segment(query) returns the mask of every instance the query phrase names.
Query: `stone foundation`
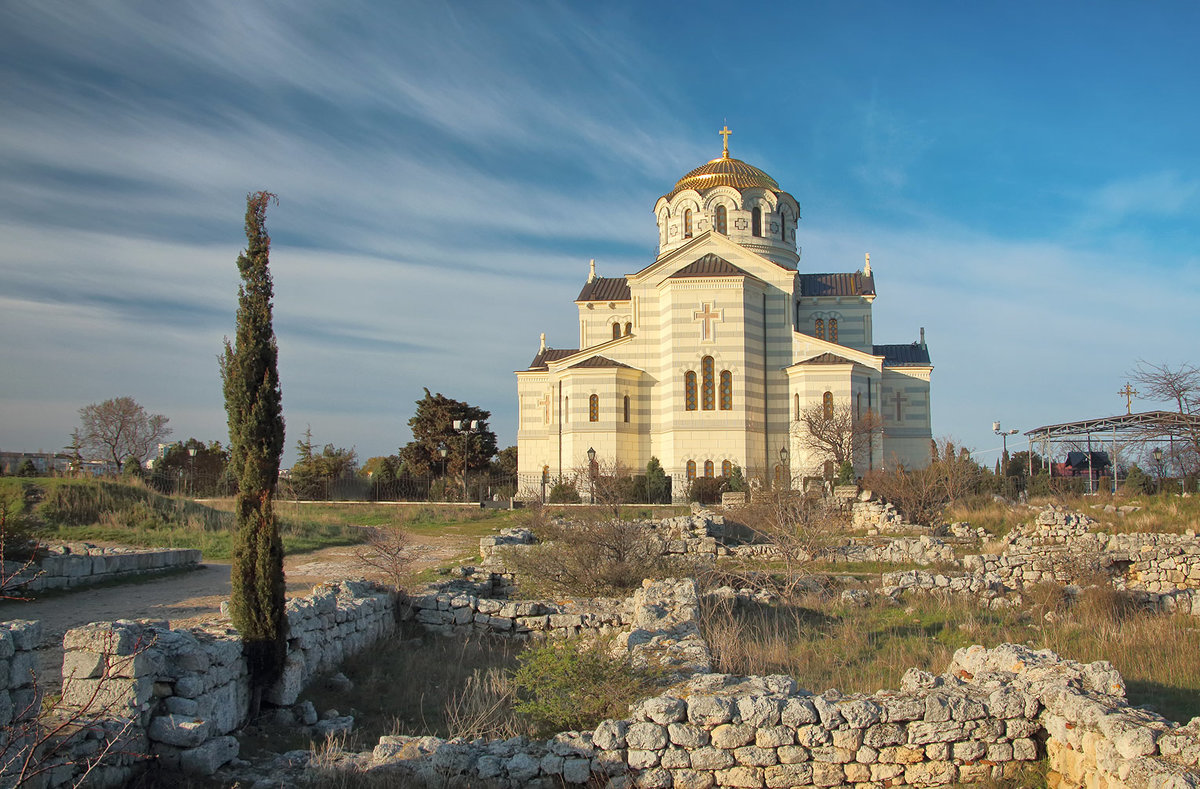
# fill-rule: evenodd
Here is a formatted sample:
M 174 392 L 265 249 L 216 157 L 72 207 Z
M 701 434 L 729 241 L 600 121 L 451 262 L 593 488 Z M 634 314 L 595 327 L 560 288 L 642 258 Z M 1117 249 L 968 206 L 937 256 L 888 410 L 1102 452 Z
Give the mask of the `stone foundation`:
M 15 576 L 16 582 L 28 579 L 22 590 L 35 593 L 46 590 L 71 588 L 171 570 L 197 567 L 201 559 L 201 550 L 102 548 L 85 543 L 49 546 L 45 554 L 33 564 Z M 20 563 L 5 561 L 6 569 L 14 573 L 20 568 Z

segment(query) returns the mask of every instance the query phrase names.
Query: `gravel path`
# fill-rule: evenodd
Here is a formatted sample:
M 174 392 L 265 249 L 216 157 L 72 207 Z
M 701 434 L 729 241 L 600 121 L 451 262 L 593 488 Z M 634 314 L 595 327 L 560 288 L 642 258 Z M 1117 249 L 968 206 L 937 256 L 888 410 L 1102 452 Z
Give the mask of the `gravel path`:
M 167 619 L 176 629 L 220 619 L 220 605 L 230 595 L 230 563 L 206 561 L 197 569 L 116 585 L 94 587 L 56 593 L 31 601 L 0 601 L 0 622 L 14 619 L 41 620 L 43 629 L 42 641 L 38 651 L 38 678 L 44 689 L 54 689 L 59 686 L 62 660 L 62 638 L 67 630 L 92 622 L 122 619 Z M 284 558 L 288 597 L 308 595 L 314 585 L 331 580 L 379 576 L 357 560 L 357 546 L 331 548 Z M 470 553 L 473 540 L 426 537 L 413 540 L 414 572 Z

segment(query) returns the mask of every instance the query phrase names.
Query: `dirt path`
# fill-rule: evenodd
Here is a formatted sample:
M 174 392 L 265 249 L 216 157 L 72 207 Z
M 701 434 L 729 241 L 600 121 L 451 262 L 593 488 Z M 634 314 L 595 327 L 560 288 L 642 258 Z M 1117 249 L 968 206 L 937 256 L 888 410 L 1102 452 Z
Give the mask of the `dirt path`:
M 56 593 L 28 602 L 0 602 L 0 622 L 15 619 L 41 620 L 43 629 L 41 645 L 38 650 L 38 675 L 46 688 L 58 687 L 62 658 L 62 638 L 67 630 L 92 622 L 122 619 L 166 619 L 176 628 L 220 620 L 220 605 L 230 594 L 230 564 L 206 561 L 200 568 L 122 584 L 81 589 L 77 591 Z M 378 574 L 357 559 L 358 546 L 342 546 L 284 558 L 288 597 L 307 595 L 316 584 L 332 580 L 367 577 L 382 580 Z M 470 553 L 472 540 L 433 535 L 413 538 L 413 572 L 444 564 Z

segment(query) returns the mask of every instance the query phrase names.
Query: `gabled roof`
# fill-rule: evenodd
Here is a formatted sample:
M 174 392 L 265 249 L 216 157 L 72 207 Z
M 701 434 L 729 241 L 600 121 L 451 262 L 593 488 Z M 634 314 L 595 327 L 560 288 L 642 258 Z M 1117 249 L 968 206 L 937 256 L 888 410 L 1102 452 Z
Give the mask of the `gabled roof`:
M 627 279 L 623 277 L 615 278 L 597 277 L 585 284 L 576 301 L 627 301 L 631 299 L 631 292 Z
M 596 355 L 578 363 L 571 365 L 569 369 L 592 368 L 623 368 L 632 369 L 629 365 L 616 361 L 600 355 Z
M 853 361 L 844 357 L 832 353 L 826 352 L 800 362 L 800 364 L 815 364 L 819 365 L 838 364 L 853 364 Z
M 713 253 L 708 253 L 673 274 L 671 278 L 718 276 L 752 276 L 747 272 L 731 263 L 727 260 Z
M 579 353 L 579 349 L 552 349 L 548 348 L 539 352 L 530 364 L 528 369 L 533 370 L 539 369 L 548 370 L 548 363 L 554 361 Z
M 860 272 L 852 273 L 828 273 L 800 274 L 800 296 L 805 297 L 832 296 L 871 296 L 875 295 L 873 276 L 865 275 Z
M 875 355 L 884 357 L 884 364 L 888 366 L 895 366 L 914 365 L 927 366 L 931 364 L 927 346 L 915 342 L 908 344 L 874 345 L 873 350 Z

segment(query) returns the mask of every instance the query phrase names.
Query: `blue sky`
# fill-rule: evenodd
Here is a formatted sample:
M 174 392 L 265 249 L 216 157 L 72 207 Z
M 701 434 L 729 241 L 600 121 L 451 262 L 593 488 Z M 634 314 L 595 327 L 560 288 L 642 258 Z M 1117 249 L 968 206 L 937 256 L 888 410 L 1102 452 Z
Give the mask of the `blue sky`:
M 544 330 L 552 347 L 576 342 L 574 299 L 594 257 L 603 276 L 636 272 L 655 255 L 654 203 L 683 173 L 721 153 L 717 129 L 729 122 L 733 155 L 769 172 L 801 205 L 802 271 L 855 271 L 869 250 L 877 280 L 876 341 L 909 342 L 924 325 L 934 362 L 934 428 L 995 459 L 991 420 L 1019 428 L 1120 412 L 1126 373 L 1139 358 L 1173 364 L 1194 360 L 1200 263 L 1200 109 L 1194 41 L 1200 6 L 1188 3 L 1033 2 L 927 3 L 861 2 L 776 4 L 756 10 L 726 3 L 396 3 L 54 2 L 0 4 L 0 449 L 54 451 L 66 443 L 80 406 L 125 394 L 171 419 L 176 438 L 225 439 L 216 357 L 233 324 L 246 192 L 269 188 L 281 199 L 268 213 L 289 449 L 309 426 L 316 441 L 355 447 L 362 458 L 393 452 L 409 439 L 407 421 L 424 387 L 490 409 L 501 446 L 515 443 L 515 370 L 528 364 Z

